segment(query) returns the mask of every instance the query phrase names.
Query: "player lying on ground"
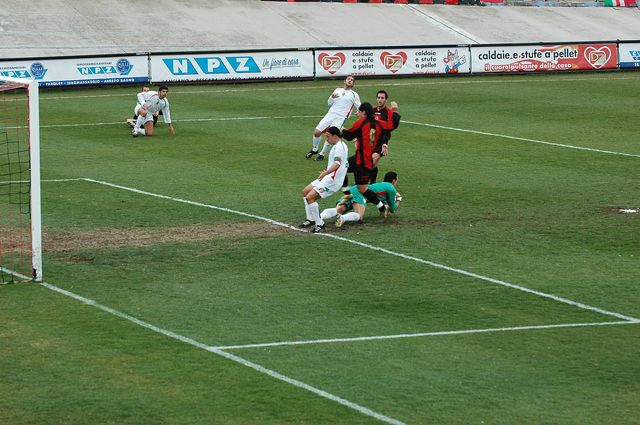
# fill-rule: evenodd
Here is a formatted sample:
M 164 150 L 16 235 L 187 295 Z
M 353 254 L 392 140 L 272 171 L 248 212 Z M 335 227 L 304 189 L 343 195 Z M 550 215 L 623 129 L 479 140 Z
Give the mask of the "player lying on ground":
M 336 217 L 335 225 L 340 228 L 344 223 L 349 221 L 360 222 L 364 220 L 367 201 L 362 194 L 357 191 L 354 186 L 351 191 L 351 195 L 345 195 L 340 201 L 335 208 L 329 208 L 322 211 L 321 216 L 322 220 L 327 220 Z M 368 186 L 377 196 L 379 200 L 385 203 L 389 206 L 389 212 L 395 213 L 399 207 L 402 197 L 396 188 L 398 177 L 396 172 L 390 171 L 385 174 L 383 182 L 375 183 Z M 388 216 L 383 215 L 385 223 Z

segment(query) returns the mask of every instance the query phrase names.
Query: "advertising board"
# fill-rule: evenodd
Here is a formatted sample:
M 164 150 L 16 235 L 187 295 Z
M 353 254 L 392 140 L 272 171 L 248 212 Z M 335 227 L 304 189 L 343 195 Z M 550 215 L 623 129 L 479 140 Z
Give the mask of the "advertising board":
M 364 49 L 316 50 L 316 77 L 346 76 L 350 74 L 357 75 L 383 76 L 429 74 L 445 74 L 470 73 L 469 51 L 468 47 L 453 46 L 455 47 L 439 47 Z
M 302 78 L 313 78 L 313 51 L 273 51 L 271 52 L 238 53 L 184 54 L 159 55 L 151 54 L 151 81 L 209 81 L 224 80 Z
M 605 44 L 574 44 L 552 45 L 492 46 L 471 46 L 472 73 L 513 72 L 538 72 L 588 70 L 613 69 L 617 68 L 617 47 L 615 43 L 607 43 Z
M 118 84 L 144 82 L 149 81 L 147 56 L 115 56 L 111 57 L 73 58 L 11 61 L 0 61 L 0 75 L 21 78 L 36 79 L 41 87 L 54 86 L 96 85 L 103 84 Z
M 621 69 L 640 68 L 640 43 L 631 43 L 619 42 L 619 65 Z

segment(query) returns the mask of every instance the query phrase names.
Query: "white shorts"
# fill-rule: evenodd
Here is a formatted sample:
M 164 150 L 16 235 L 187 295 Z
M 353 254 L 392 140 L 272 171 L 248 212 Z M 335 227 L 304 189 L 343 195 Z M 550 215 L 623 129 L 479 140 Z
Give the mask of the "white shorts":
M 332 175 L 327 175 L 321 180 L 316 179 L 310 183 L 313 189 L 319 194 L 322 199 L 326 198 L 336 193 L 341 189 L 342 185 L 342 181 L 339 182 L 330 176 Z
M 324 117 L 319 123 L 316 127 L 316 130 L 320 131 L 324 131 L 330 127 L 334 126 L 340 129 L 344 123 L 347 117 L 337 115 L 333 113 L 327 113 Z
M 143 125 L 150 121 L 153 121 L 153 113 L 152 113 L 148 111 L 147 112 L 146 118 L 145 116 L 144 119 Z M 138 104 L 134 109 L 135 116 L 136 115 L 138 115 L 138 112 L 141 107 L 142 106 Z

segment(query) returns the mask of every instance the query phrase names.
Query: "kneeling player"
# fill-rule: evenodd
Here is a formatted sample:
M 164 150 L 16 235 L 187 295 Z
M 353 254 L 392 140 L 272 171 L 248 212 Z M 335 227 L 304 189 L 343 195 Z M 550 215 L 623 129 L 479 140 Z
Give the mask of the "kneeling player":
M 149 136 L 153 136 L 153 114 L 162 110 L 163 118 L 168 127 L 169 132 L 171 135 L 175 134 L 175 130 L 171 121 L 169 103 L 167 96 L 169 89 L 165 86 L 160 86 L 158 92 L 150 91 L 138 93 L 139 102 L 142 106 L 137 109 L 138 118 L 132 131 L 132 136 L 137 137 L 138 135 Z
M 126 122 L 131 128 L 134 128 L 138 117 L 138 110 L 144 105 L 141 102 L 141 96 L 145 93 L 150 91 L 150 89 L 146 84 L 142 89 L 142 90 L 137 96 L 138 100 L 134 109 L 133 117 L 131 119 L 127 119 Z M 153 113 L 154 126 L 157 124 L 159 112 Z

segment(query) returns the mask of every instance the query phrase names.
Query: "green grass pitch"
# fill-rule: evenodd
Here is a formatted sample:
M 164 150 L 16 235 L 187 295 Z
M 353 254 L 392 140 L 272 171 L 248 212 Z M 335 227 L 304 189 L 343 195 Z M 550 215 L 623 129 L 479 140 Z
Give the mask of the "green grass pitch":
M 389 157 L 380 160 L 381 173 L 397 170 L 404 203 L 386 224 L 370 206 L 364 223 L 335 228 L 331 222 L 322 236 L 293 229 L 305 218 L 300 190 L 327 164 L 304 159 L 314 127 L 327 110 L 326 99 L 340 81 L 326 81 L 170 86 L 169 100 L 177 133 L 173 138 L 160 123 L 153 138 L 132 138 L 124 120 L 132 114 L 137 87 L 41 90 L 42 178 L 45 286 L 31 283 L 0 286 L 0 424 L 640 424 L 640 213 L 620 213 L 620 208 L 640 209 L 640 127 L 639 122 L 640 72 L 435 78 L 359 79 L 355 87 L 363 101 L 374 101 L 377 89 L 386 89 L 399 104 L 403 122 L 393 134 Z M 321 208 L 332 206 L 336 198 L 321 201 Z

